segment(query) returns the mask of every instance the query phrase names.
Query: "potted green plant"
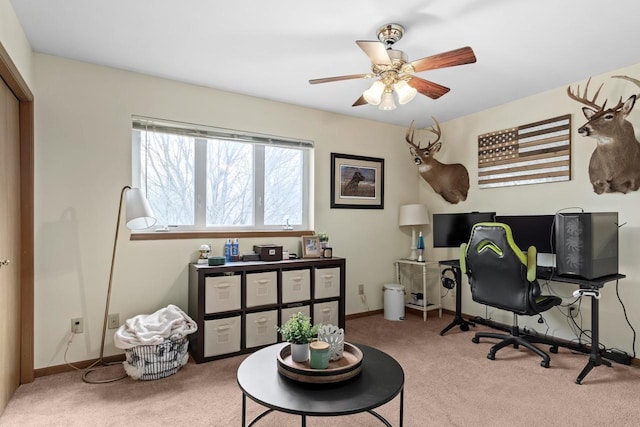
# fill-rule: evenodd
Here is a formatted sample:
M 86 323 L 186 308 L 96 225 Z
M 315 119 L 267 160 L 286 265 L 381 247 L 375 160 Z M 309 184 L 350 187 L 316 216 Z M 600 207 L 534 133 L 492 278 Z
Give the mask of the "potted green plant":
M 328 234 L 325 232 L 322 232 L 318 233 L 319 240 L 322 248 L 326 248 L 329 238 Z
M 321 325 L 312 325 L 310 317 L 300 312 L 298 312 L 290 317 L 283 326 L 277 327 L 278 331 L 291 346 L 291 350 L 292 360 L 296 362 L 303 362 L 309 359 L 309 344 L 316 335 L 318 330 Z

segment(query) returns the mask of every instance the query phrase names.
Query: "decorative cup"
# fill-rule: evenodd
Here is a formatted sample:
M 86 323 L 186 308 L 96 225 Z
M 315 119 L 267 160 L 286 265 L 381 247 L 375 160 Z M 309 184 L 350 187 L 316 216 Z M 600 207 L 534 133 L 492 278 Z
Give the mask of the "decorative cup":
M 321 341 L 315 341 L 310 344 L 310 353 L 309 364 L 312 369 L 327 369 L 329 362 L 329 354 L 330 346 L 328 343 Z

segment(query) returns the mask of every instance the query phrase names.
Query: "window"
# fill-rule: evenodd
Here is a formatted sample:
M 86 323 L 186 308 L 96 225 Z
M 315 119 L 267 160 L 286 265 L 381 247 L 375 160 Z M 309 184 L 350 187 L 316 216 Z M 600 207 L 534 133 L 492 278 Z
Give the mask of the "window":
M 194 231 L 302 230 L 309 229 L 310 203 L 310 165 L 313 147 L 312 142 L 221 129 L 134 116 L 132 129 L 133 153 L 133 186 L 142 188 L 157 218 L 158 229 L 172 231 Z

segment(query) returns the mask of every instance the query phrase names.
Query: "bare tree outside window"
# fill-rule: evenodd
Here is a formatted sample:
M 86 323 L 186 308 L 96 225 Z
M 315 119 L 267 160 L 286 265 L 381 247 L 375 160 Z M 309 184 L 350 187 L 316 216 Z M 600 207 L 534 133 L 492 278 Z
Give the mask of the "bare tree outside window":
M 194 223 L 194 138 L 156 132 L 142 132 L 141 154 L 143 175 L 146 179 L 147 199 L 157 217 L 158 224 L 173 225 L 189 225 Z
M 269 225 L 286 224 L 296 225 L 302 223 L 303 183 L 301 179 L 302 173 L 302 151 L 276 147 L 265 147 L 265 174 L 264 178 L 265 186 L 265 206 L 264 223 Z
M 253 225 L 253 202 L 254 198 L 253 189 L 253 145 L 223 140 L 209 140 L 207 144 L 207 199 L 206 220 L 207 226 L 216 225 Z
M 133 183 L 143 188 L 161 226 L 163 231 L 226 229 L 240 230 L 309 229 L 309 169 L 313 143 L 181 123 L 133 117 Z

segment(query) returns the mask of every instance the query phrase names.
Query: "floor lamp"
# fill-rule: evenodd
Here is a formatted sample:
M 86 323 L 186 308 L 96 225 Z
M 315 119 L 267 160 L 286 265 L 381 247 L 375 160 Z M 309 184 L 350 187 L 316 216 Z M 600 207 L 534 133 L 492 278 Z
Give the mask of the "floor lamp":
M 126 194 L 126 225 L 130 230 L 147 228 L 153 226 L 156 221 L 152 210 L 142 192 L 139 188 L 133 188 L 126 186 L 121 189 L 113 249 L 104 316 L 100 354 L 99 359 L 87 368 L 85 370 L 82 377 L 83 381 L 93 384 L 107 383 L 117 381 L 127 377 L 126 373 L 116 378 L 104 379 L 96 380 L 89 378 L 89 374 L 101 368 L 112 365 L 121 364 L 121 362 L 104 362 L 104 349 L 108 318 L 113 275 L 120 224 L 123 200 Z
M 399 218 L 398 220 L 399 226 L 412 226 L 412 236 L 410 248 L 411 252 L 410 253 L 409 259 L 414 261 L 418 259 L 417 252 L 416 253 L 417 245 L 415 226 L 429 224 L 429 214 L 426 206 L 421 204 L 400 205 L 399 214 Z

